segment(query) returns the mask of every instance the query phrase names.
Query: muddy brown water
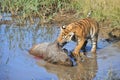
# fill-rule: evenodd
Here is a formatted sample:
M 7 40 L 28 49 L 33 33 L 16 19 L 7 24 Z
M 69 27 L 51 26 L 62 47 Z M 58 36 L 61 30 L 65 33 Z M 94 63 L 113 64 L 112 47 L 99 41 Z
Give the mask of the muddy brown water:
M 24 26 L 17 26 L 13 23 L 14 24 L 0 24 L 0 80 L 102 80 L 109 79 L 112 75 L 118 80 L 120 80 L 120 45 L 119 47 L 120 42 L 114 43 L 110 43 L 106 42 L 103 38 L 99 38 L 98 45 L 97 53 L 97 57 L 93 58 L 91 57 L 90 48 L 90 42 L 87 46 L 87 57 L 85 61 L 83 62 L 82 62 L 76 66 L 72 67 L 64 66 L 60 65 L 56 65 L 48 63 L 38 58 L 29 55 L 28 51 L 34 44 L 38 44 L 42 42 L 53 42 L 57 37 L 59 33 L 59 27 L 58 29 L 55 25 L 51 27 L 45 26 L 39 26 L 36 21 L 36 24 L 30 25 L 31 24 L 27 24 Z M 69 50 L 73 50 L 76 44 L 74 42 L 70 42 L 64 47 L 67 48 Z

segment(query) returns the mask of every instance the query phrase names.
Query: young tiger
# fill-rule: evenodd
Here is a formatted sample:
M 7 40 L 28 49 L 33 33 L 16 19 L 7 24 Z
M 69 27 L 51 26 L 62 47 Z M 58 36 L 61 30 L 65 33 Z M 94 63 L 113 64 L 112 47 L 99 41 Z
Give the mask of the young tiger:
M 85 49 L 84 46 L 86 46 L 86 43 L 88 39 L 90 39 L 92 44 L 91 52 L 94 53 L 96 53 L 97 41 L 98 37 L 99 27 L 98 23 L 94 20 L 90 18 L 86 18 L 81 20 L 80 20 L 76 22 L 74 22 L 66 26 L 62 26 L 61 29 L 60 33 L 57 39 L 58 44 L 61 46 L 63 46 L 68 42 L 72 40 L 76 42 L 77 42 L 77 44 L 73 52 L 72 51 L 72 55 L 75 57 L 78 57 L 79 56 L 79 52 L 82 48 L 82 46 L 84 50 Z

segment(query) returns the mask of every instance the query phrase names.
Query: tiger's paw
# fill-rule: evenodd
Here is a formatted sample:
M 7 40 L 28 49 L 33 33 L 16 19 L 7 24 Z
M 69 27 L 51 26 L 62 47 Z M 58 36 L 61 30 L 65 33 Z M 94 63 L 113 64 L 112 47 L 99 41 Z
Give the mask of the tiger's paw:
M 78 57 L 81 56 L 77 53 L 72 52 L 71 55 L 74 57 Z
M 71 54 L 71 58 L 72 56 L 77 63 L 80 59 L 80 55 L 73 52 Z

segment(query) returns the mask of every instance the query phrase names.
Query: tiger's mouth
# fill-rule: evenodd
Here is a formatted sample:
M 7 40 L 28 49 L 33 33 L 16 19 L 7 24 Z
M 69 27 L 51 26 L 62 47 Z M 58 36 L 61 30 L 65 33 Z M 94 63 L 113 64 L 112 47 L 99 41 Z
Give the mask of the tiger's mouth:
M 57 43 L 59 47 L 63 47 L 66 43 L 67 45 L 67 42 L 59 43 L 60 42 Z

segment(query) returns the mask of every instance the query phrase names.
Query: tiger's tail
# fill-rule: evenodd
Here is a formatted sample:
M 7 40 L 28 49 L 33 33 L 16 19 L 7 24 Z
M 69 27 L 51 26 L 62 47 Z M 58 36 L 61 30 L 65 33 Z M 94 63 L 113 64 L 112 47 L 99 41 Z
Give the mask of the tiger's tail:
M 90 10 L 87 15 L 87 17 L 91 17 L 93 12 L 94 11 Z

